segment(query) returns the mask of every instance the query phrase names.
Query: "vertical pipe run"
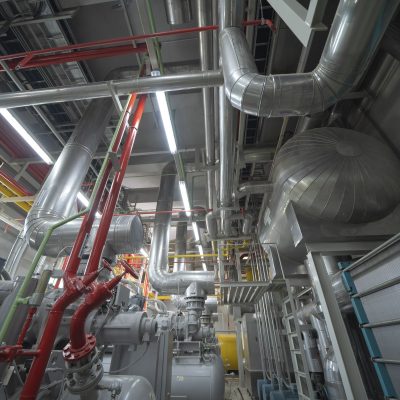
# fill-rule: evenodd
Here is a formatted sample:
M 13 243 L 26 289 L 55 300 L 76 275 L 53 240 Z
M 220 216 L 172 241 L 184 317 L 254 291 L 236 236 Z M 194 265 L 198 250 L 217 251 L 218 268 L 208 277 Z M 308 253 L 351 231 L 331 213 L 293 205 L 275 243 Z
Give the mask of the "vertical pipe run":
M 185 255 L 187 250 L 187 221 L 179 221 L 177 224 L 175 243 L 175 255 Z M 180 271 L 186 271 L 185 264 L 185 258 L 177 257 L 174 260 L 174 265 L 173 272 Z M 179 216 L 184 217 L 186 213 L 180 213 Z
M 213 168 L 215 163 L 215 147 L 214 124 L 214 105 L 213 88 L 203 88 L 202 90 L 204 117 L 205 145 L 207 176 L 207 208 L 212 209 L 214 204 L 213 199 L 215 191 L 215 176 Z M 211 68 L 210 57 L 209 37 L 207 32 L 199 32 L 200 50 L 201 71 L 206 71 Z M 207 11 L 206 0 L 197 0 L 197 13 L 199 26 L 202 27 L 207 25 Z
M 221 226 L 222 234 L 228 236 L 231 234 L 231 224 L 229 218 L 231 211 L 227 208 L 231 208 L 233 204 L 232 199 L 233 190 L 234 150 L 234 110 L 225 94 L 225 87 L 220 87 L 219 92 L 219 129 L 220 161 L 219 165 L 220 181 L 219 205 L 221 209 L 220 218 L 221 216 Z M 219 3 L 219 23 L 220 31 L 222 31 L 227 27 L 234 25 L 234 13 L 232 0 L 224 0 Z
M 143 114 L 147 97 L 146 95 L 141 95 L 137 107 L 132 124 L 129 129 L 128 137 L 124 145 L 120 160 L 121 160 L 120 168 L 115 177 L 111 187 L 109 196 L 105 205 L 100 223 L 93 246 L 92 250 L 90 254 L 87 266 L 86 275 L 96 271 L 98 267 L 100 259 L 105 243 L 115 207 L 119 196 L 123 180 L 130 157 L 141 118 Z

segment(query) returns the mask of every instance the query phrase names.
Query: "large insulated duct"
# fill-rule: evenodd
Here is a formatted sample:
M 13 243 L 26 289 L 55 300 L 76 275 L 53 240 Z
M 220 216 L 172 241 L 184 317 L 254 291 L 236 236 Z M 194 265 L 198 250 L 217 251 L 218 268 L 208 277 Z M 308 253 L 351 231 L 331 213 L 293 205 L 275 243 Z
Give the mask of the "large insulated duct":
M 24 232 L 25 237 L 29 242 L 30 246 L 37 249 L 40 245 L 49 228 L 54 224 L 70 216 L 76 203 L 77 194 L 86 175 L 91 161 L 103 136 L 114 107 L 112 99 L 94 99 L 89 105 L 83 116 L 66 145 L 41 189 L 25 221 Z M 135 216 L 114 218 L 109 235 L 109 244 L 117 250 L 124 249 L 136 250 L 140 249 L 143 238 L 143 233 L 140 218 Z M 81 220 L 76 220 L 57 229 L 45 249 L 45 254 L 55 257 L 72 245 L 81 224 Z M 115 238 L 124 242 L 123 247 L 112 240 Z M 136 244 L 132 246 L 126 246 L 130 239 Z
M 212 293 L 214 290 L 214 272 L 192 271 L 180 271 L 168 273 L 168 256 L 170 229 L 171 215 L 168 211 L 172 210 L 175 189 L 176 171 L 174 163 L 169 163 L 163 168 L 157 203 L 156 214 L 150 253 L 149 264 L 149 279 L 153 289 L 162 294 L 183 294 L 188 286 L 193 282 L 197 282 L 202 284 L 207 293 Z
M 15 263 L 19 262 L 19 257 L 15 257 L 14 253 L 18 255 L 25 250 L 27 241 L 31 247 L 38 249 L 50 226 L 69 217 L 74 210 L 78 193 L 89 168 L 92 159 L 104 135 L 105 130 L 114 109 L 113 100 L 110 98 L 92 100 L 64 148 L 43 185 L 33 205 L 26 218 L 23 233 L 14 246 L 7 269 L 11 271 L 15 271 Z M 123 218 L 114 218 L 108 238 L 108 243 L 112 251 L 140 249 L 143 238 L 143 231 L 140 218 L 127 216 Z M 81 224 L 81 220 L 76 220 L 57 229 L 46 247 L 44 254 L 54 256 L 65 255 L 68 251 L 73 242 Z M 120 68 L 111 72 L 107 78 L 111 79 L 127 71 L 127 68 Z
M 234 107 L 248 114 L 270 117 L 295 116 L 316 113 L 324 110 L 336 102 L 354 87 L 363 75 L 378 46 L 380 41 L 398 6 L 400 0 L 341 0 L 339 5 L 319 63 L 313 72 L 266 76 L 259 74 L 243 31 L 237 27 L 227 27 L 220 34 L 220 47 L 225 84 L 226 95 Z
M 298 213 L 318 221 L 336 222 L 350 224 L 358 224 L 370 222 L 380 219 L 389 214 L 400 202 L 400 182 L 397 175 L 400 170 L 400 162 L 389 148 L 382 142 L 372 137 L 352 130 L 337 128 L 319 128 L 300 133 L 288 141 L 277 154 L 273 175 L 273 192 L 268 206 L 263 214 L 259 227 L 259 240 L 266 246 L 271 243 L 276 244 L 285 265 L 289 265 L 289 260 L 302 263 L 305 255 L 304 249 L 300 246 L 295 247 L 286 213 L 288 207 L 291 202 Z

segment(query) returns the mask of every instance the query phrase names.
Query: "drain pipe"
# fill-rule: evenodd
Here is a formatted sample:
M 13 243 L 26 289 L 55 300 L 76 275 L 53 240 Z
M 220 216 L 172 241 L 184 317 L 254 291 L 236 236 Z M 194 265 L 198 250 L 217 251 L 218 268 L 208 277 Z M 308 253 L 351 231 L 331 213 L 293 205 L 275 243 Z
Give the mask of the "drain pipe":
M 226 94 L 233 106 L 246 113 L 259 116 L 273 117 L 296 116 L 315 113 L 323 111 L 336 102 L 352 89 L 359 81 L 365 72 L 379 44 L 381 39 L 397 8 L 400 0 L 370 0 L 367 7 L 365 1 L 353 0 L 341 0 L 339 5 L 319 63 L 313 72 L 263 76 L 259 73 L 244 34 L 239 27 L 225 27 L 220 34 L 220 47 Z M 224 0 L 220 3 L 226 3 L 231 0 Z
M 200 282 L 208 294 L 214 292 L 214 272 L 192 271 L 180 271 L 168 273 L 168 256 L 170 231 L 171 213 L 164 213 L 164 211 L 171 211 L 173 203 L 175 189 L 176 175 L 176 167 L 172 161 L 163 168 L 157 203 L 156 214 L 149 260 L 149 279 L 152 286 L 159 294 L 183 294 L 188 286 L 193 282 Z

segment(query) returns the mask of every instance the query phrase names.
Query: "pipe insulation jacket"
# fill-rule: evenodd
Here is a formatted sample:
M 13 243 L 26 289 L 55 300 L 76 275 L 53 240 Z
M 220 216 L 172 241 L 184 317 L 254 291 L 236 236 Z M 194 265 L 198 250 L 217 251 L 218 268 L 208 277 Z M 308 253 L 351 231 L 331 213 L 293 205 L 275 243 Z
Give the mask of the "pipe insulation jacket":
M 399 0 L 341 0 L 331 27 L 319 64 L 312 72 L 277 75 L 266 75 L 259 74 L 251 51 L 242 30 L 238 27 L 226 27 L 220 34 L 220 47 L 226 95 L 234 107 L 246 113 L 259 116 L 273 117 L 296 116 L 321 112 L 338 101 L 358 83 L 364 74 L 399 4 Z
M 172 210 L 176 178 L 176 169 L 173 163 L 169 163 L 163 168 L 157 203 L 156 213 L 149 260 L 149 280 L 154 290 L 161 294 L 183 294 L 188 286 L 193 282 L 201 283 L 206 291 L 211 294 L 214 290 L 214 272 L 192 271 L 180 271 L 168 273 L 168 255 L 170 231 L 171 214 L 162 212 Z

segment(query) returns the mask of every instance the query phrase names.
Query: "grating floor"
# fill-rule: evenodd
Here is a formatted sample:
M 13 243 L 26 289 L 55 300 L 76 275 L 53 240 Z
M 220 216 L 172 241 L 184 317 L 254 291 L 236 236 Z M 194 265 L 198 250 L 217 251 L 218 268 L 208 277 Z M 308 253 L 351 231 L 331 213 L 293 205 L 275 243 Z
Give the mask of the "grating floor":
M 254 400 L 254 399 L 245 388 L 241 387 L 239 387 L 239 381 L 238 377 L 233 377 L 226 376 L 225 379 L 225 395 L 224 400 Z

